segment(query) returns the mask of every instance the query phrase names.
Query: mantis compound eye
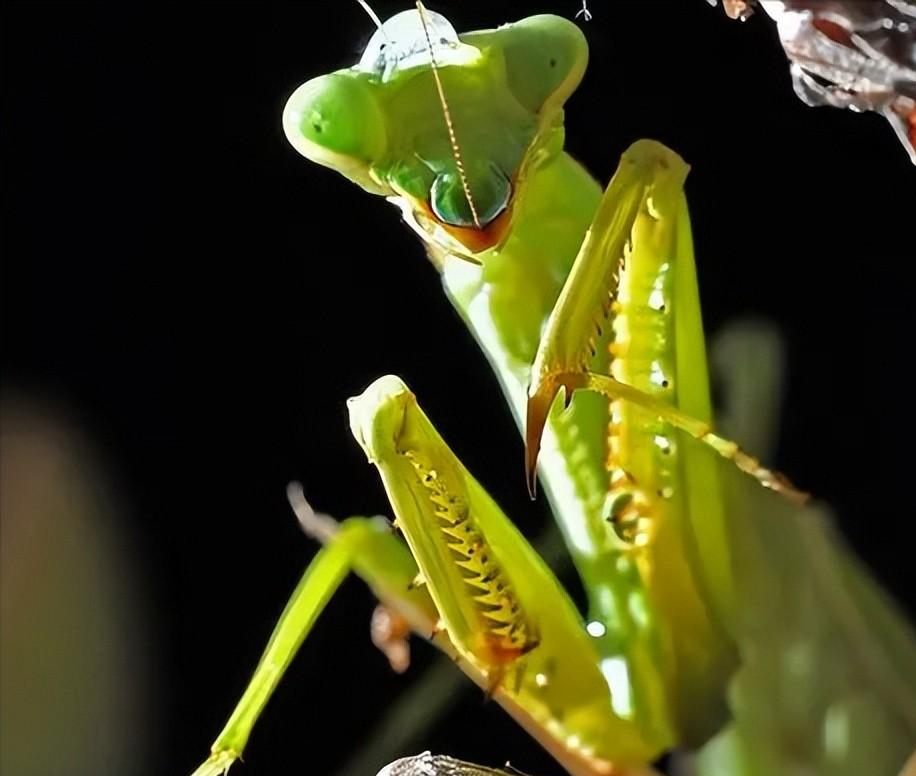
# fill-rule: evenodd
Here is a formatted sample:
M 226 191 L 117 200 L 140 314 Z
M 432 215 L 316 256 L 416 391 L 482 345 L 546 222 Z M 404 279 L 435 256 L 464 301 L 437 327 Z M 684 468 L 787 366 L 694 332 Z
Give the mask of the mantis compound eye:
M 430 205 L 436 217 L 443 223 L 458 227 L 475 227 L 474 210 L 480 227 L 485 227 L 497 218 L 507 207 L 511 198 L 512 186 L 506 175 L 491 162 L 485 165 L 466 169 L 468 191 L 457 171 L 441 172 L 435 179 L 430 190 Z M 469 199 L 475 205 L 472 211 Z
M 499 46 L 503 49 L 508 85 L 518 101 L 530 110 L 541 111 L 547 105 L 562 105 L 579 83 L 584 74 L 588 59 L 588 45 L 584 35 L 575 23 L 555 16 L 541 15 L 529 18 L 495 31 Z
M 290 97 L 284 110 L 283 123 L 285 133 L 290 143 L 307 158 L 346 174 L 351 168 L 368 165 L 382 155 L 387 144 L 384 118 L 372 88 L 365 80 L 343 73 L 334 73 L 313 79 L 300 86 Z

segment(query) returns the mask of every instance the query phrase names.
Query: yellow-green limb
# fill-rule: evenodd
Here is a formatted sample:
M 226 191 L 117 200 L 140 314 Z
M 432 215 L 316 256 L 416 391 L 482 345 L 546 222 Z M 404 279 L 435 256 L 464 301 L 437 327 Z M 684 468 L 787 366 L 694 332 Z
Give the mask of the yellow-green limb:
M 350 567 L 349 555 L 346 546 L 332 543 L 320 549 L 302 577 L 273 632 L 252 678 L 241 699 L 211 748 L 211 757 L 194 772 L 192 776 L 215 776 L 225 773 L 242 754 L 254 725 L 283 675 L 326 603 L 337 589 Z
M 221 776 L 241 757 L 255 723 L 318 616 L 348 571 L 352 569 L 368 583 L 373 592 L 382 602 L 407 620 L 413 632 L 429 639 L 479 687 L 487 691 L 491 679 L 456 651 L 445 630 L 439 629 L 439 615 L 425 586 L 413 585 L 419 569 L 405 546 L 383 519 L 352 517 L 341 523 L 322 515 L 315 515 L 296 489 L 291 487 L 290 499 L 306 532 L 324 543 L 294 591 L 276 626 L 252 679 L 226 725 L 213 744 L 210 756 L 191 776 Z M 653 770 L 645 768 L 618 768 L 608 762 L 569 748 L 564 740 L 545 729 L 543 719 L 533 714 L 505 687 L 497 687 L 492 697 L 574 776 L 657 776 Z
M 352 517 L 340 524 L 328 516 L 315 514 L 302 495 L 301 488 L 294 483 L 289 490 L 290 501 L 306 533 L 324 544 L 307 568 L 282 614 L 244 694 L 211 748 L 211 756 L 191 776 L 214 776 L 225 773 L 236 760 L 240 759 L 253 727 L 292 660 L 320 614 L 348 572 L 353 568 L 366 580 L 382 601 L 395 600 L 400 614 L 406 617 L 415 630 L 430 632 L 437 617 L 427 594 L 409 587 L 418 569 L 403 544 L 393 533 L 387 522 L 380 518 Z
M 715 433 L 709 423 L 696 419 L 665 402 L 608 376 L 585 371 L 555 372 L 539 384 L 540 392 L 529 399 L 526 432 L 526 469 L 531 483 L 534 476 L 540 437 L 550 409 L 561 387 L 565 390 L 567 403 L 575 390 L 584 389 L 597 392 L 612 400 L 626 401 L 657 414 L 660 418 L 711 448 L 720 455 L 757 480 L 765 487 L 779 493 L 795 503 L 804 504 L 809 500 L 809 494 L 795 487 L 787 477 L 762 465 L 758 459 L 745 452 L 738 444 Z
M 800 503 L 808 498 L 784 477 L 768 469 L 734 443 L 713 432 L 710 423 L 672 404 L 596 371 L 606 363 L 600 347 L 614 318 L 621 271 L 644 250 L 657 254 L 683 251 L 693 264 L 683 187 L 689 167 L 677 154 L 656 141 L 639 140 L 623 153 L 620 165 L 603 196 L 592 223 L 545 328 L 532 369 L 528 398 L 526 433 L 526 471 L 532 495 L 542 434 L 554 401 L 563 387 L 567 406 L 576 389 L 586 389 L 642 407 L 709 446 L 770 488 Z M 679 306 L 678 347 L 691 355 L 693 369 L 705 363 L 697 299 Z M 693 401 L 697 407 L 705 407 L 707 401 Z M 690 400 L 682 387 L 684 401 Z
M 400 527 L 412 551 L 443 624 L 435 639 L 438 646 L 459 658 L 456 662 L 572 773 L 576 776 L 643 772 L 646 764 L 676 743 L 664 718 L 636 716 L 620 700 L 629 696 L 630 685 L 603 675 L 595 643 L 559 582 L 513 524 L 443 441 L 405 384 L 395 376 L 385 376 L 369 386 L 363 394 L 349 401 L 351 429 L 371 462 L 377 465 Z

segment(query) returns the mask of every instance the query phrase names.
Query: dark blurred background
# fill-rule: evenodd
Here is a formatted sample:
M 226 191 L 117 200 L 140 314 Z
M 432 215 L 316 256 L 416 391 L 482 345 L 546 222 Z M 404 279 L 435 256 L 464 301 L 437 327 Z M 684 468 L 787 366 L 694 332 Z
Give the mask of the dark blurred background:
M 437 276 L 394 208 L 297 156 L 282 134 L 279 117 L 288 94 L 305 79 L 355 62 L 374 28 L 355 2 L 48 3 L 8 2 L 3 12 L 3 155 L 2 370 L 5 417 L 51 419 L 78 461 L 90 457 L 108 561 L 110 584 L 124 591 L 119 645 L 131 644 L 121 690 L 128 749 L 118 773 L 184 774 L 200 762 L 240 694 L 279 612 L 315 547 L 301 534 L 284 498 L 286 482 L 301 478 L 314 505 L 338 516 L 386 511 L 383 489 L 347 430 L 344 401 L 384 372 L 403 375 L 453 446 L 527 532 L 536 532 L 545 510 L 525 496 L 521 444 L 487 366 L 441 293 Z M 776 465 L 834 507 L 848 540 L 912 615 L 916 608 L 912 572 L 912 417 L 908 372 L 916 312 L 913 269 L 916 172 L 883 119 L 803 106 L 795 97 L 773 24 L 762 14 L 741 25 L 700 0 L 589 3 L 595 18 L 582 24 L 592 47 L 591 69 L 567 111 L 568 148 L 606 181 L 623 149 L 638 137 L 655 137 L 679 151 L 693 166 L 688 185 L 706 324 L 711 333 L 735 317 L 751 314 L 775 320 L 787 341 L 789 384 Z M 411 679 L 393 675 L 366 636 L 373 600 L 359 581 L 349 580 L 317 626 L 254 734 L 239 774 L 335 773 Z M 415 746 L 544 774 L 560 771 L 498 708 L 468 689 L 449 716 Z M 431 3 L 461 30 L 492 26 L 540 11 L 574 16 L 578 0 Z M 4 533 L 5 564 L 18 558 L 21 590 L 29 590 L 57 569 L 53 551 L 64 529 L 49 522 L 26 553 Z M 88 611 L 52 635 L 65 653 L 93 627 Z M 372 4 L 383 20 L 409 4 L 377 0 Z M 425 645 L 415 646 L 417 665 L 431 661 Z M 35 719 L 54 719 L 59 707 L 46 705 Z M 61 486 L 38 478 L 33 488 Z

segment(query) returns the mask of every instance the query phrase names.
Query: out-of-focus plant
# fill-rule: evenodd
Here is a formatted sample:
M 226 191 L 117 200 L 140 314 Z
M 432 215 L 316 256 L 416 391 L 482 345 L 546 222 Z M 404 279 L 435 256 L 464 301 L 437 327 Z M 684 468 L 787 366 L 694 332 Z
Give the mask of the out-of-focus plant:
M 145 617 L 137 571 L 116 522 L 118 498 L 99 459 L 82 430 L 62 412 L 43 403 L 8 394 L 3 398 L 0 418 L 0 646 L 0 772 L 17 776 L 43 776 L 64 772 L 78 776 L 139 774 L 151 741 L 153 711 Z

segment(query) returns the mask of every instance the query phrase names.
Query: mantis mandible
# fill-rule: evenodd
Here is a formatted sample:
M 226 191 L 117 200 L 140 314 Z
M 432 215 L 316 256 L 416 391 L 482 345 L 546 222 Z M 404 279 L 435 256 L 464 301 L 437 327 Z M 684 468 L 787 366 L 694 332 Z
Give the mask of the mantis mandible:
M 354 517 L 339 524 L 317 518 L 301 500 L 298 509 L 310 532 L 324 542 L 287 606 L 248 689 L 196 775 L 223 773 L 241 754 L 253 725 L 306 634 L 350 569 L 364 579 L 386 607 L 447 654 L 575 776 L 651 773 L 651 761 L 675 747 L 697 750 L 698 773 L 896 774 L 916 742 L 916 643 L 907 625 L 793 486 L 713 430 L 704 340 L 688 212 L 682 187 L 689 168 L 677 154 L 654 141 L 640 140 L 627 151 L 606 191 L 564 151 L 563 107 L 584 74 L 589 50 L 575 23 L 542 15 L 496 29 L 457 35 L 446 19 L 419 6 L 382 24 L 356 66 L 310 80 L 290 97 L 283 118 L 286 135 L 300 153 L 394 203 L 425 246 L 450 299 L 493 366 L 526 442 L 526 473 L 533 493 L 536 471 L 589 599 L 584 619 L 548 567 L 440 436 L 409 388 L 397 376 L 382 377 L 349 402 L 351 431 L 381 477 L 405 542 L 380 521 Z

